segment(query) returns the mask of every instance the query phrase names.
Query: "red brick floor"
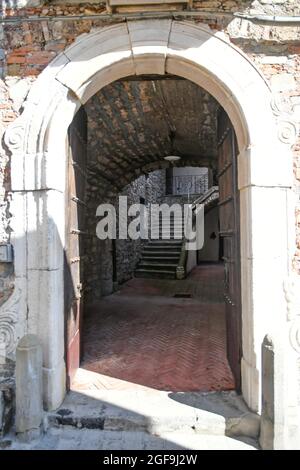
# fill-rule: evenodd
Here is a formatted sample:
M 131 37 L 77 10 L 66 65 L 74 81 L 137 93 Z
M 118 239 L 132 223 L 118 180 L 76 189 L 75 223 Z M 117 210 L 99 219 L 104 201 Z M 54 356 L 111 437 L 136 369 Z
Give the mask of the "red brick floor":
M 223 266 L 206 265 L 196 268 L 186 281 L 133 279 L 124 285 L 120 291 L 103 299 L 86 313 L 83 338 L 84 352 L 81 368 L 98 374 L 91 374 L 91 388 L 125 389 L 127 385 L 137 385 L 160 390 L 183 391 L 206 391 L 234 389 L 234 380 L 226 358 L 225 306 L 220 300 L 220 292 L 222 288 Z M 192 298 L 174 298 L 175 294 L 188 294 L 192 292 Z M 205 292 L 205 302 L 203 298 L 203 288 Z

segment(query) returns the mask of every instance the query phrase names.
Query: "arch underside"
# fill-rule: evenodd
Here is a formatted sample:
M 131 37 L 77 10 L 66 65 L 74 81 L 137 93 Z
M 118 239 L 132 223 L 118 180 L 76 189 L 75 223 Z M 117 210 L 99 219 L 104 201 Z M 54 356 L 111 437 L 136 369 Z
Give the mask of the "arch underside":
M 142 175 L 146 175 L 155 170 L 178 166 L 208 167 L 216 170 L 217 162 L 217 117 L 220 107 L 214 98 L 194 83 L 178 77 L 150 75 L 130 77 L 117 81 L 103 88 L 83 105 L 87 116 L 88 137 L 87 166 L 88 173 L 93 181 L 99 186 L 99 195 L 111 190 L 111 186 L 118 191 Z M 164 158 L 170 155 L 175 155 L 181 158 L 175 163 L 169 163 Z

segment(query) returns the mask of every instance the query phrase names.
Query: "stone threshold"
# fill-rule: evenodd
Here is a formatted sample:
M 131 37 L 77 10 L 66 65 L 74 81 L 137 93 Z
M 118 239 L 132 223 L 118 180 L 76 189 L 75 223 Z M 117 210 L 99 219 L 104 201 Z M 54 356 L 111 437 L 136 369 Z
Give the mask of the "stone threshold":
M 226 436 L 250 442 L 256 448 L 260 425 L 260 417 L 249 410 L 240 396 L 233 392 L 167 392 L 150 389 L 148 390 L 85 390 L 69 392 L 60 408 L 54 412 L 47 414 L 48 426 L 52 428 L 71 427 L 75 429 L 97 429 L 103 431 L 136 432 L 143 432 L 156 436 L 166 433 L 173 433 L 197 435 Z

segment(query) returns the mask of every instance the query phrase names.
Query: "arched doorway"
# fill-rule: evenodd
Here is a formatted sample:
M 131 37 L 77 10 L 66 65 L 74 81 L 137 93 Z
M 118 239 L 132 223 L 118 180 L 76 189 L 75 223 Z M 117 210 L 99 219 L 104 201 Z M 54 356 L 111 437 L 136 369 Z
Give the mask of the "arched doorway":
M 198 390 L 240 389 L 241 334 L 239 226 L 239 208 L 236 165 L 237 150 L 234 131 L 227 115 L 212 96 L 191 81 L 170 75 L 126 77 L 108 85 L 95 94 L 77 113 L 69 128 L 69 155 L 67 220 L 65 280 L 73 280 L 65 285 L 67 381 L 72 390 L 79 386 L 76 376 L 93 377 L 77 368 L 93 371 L 106 386 L 117 387 L 117 380 L 123 380 L 122 387 L 134 388 L 136 384 L 167 390 L 189 391 Z M 211 241 L 205 257 L 201 249 L 202 263 L 198 267 L 194 256 L 189 256 L 182 244 L 178 214 L 176 224 L 177 241 L 172 238 L 156 240 L 148 232 L 148 241 L 124 239 L 124 225 L 121 236 L 114 241 L 97 239 L 96 229 L 100 216 L 99 205 L 104 204 L 130 222 L 120 206 L 118 195 L 126 199 L 126 210 L 142 196 L 147 214 L 158 203 L 170 206 L 175 203 L 181 207 L 200 199 L 205 205 L 204 225 L 208 230 Z M 220 218 L 221 238 L 224 242 L 224 253 L 220 261 L 218 254 L 219 228 L 210 228 L 211 223 L 217 226 Z M 172 152 L 181 157 L 170 165 L 166 159 Z M 227 327 L 224 320 L 224 281 L 227 288 L 225 292 Z M 116 233 L 120 233 L 120 221 L 116 217 Z M 223 261 L 225 265 L 226 279 L 222 281 Z M 127 299 L 126 292 L 132 295 L 135 290 L 136 298 Z M 226 348 L 235 380 L 227 362 Z M 146 307 L 136 309 L 143 299 Z M 134 278 L 127 286 L 122 283 Z M 110 301 L 117 307 L 113 310 Z M 207 224 L 208 213 L 211 222 Z M 166 231 L 160 226 L 161 233 Z
M 16 227 L 14 244 L 16 261 L 17 283 L 20 290 L 20 309 L 27 320 L 27 331 L 37 333 L 42 340 L 44 351 L 44 401 L 48 409 L 56 408 L 61 402 L 66 391 L 65 382 L 63 303 L 61 292 L 64 256 L 66 141 L 67 129 L 77 110 L 97 91 L 112 81 L 126 76 L 152 73 L 161 74 L 168 73 L 184 77 L 203 87 L 217 99 L 227 113 L 235 129 L 239 149 L 238 164 L 238 180 L 241 208 L 241 240 L 242 334 L 243 339 L 242 370 L 242 389 L 245 400 L 253 410 L 259 409 L 260 369 L 260 346 L 265 334 L 281 324 L 285 303 L 282 282 L 288 271 L 287 239 L 280 239 L 275 258 L 267 234 L 261 232 L 261 225 L 271 200 L 287 212 L 286 196 L 280 188 L 289 186 L 290 156 L 278 139 L 270 105 L 271 97 L 267 84 L 257 70 L 241 52 L 204 26 L 169 20 L 149 20 L 124 23 L 101 29 L 79 39 L 47 67 L 30 92 L 22 116 L 11 125 L 6 134 L 6 142 L 12 153 L 12 189 L 15 193 L 15 204 L 11 206 L 16 221 L 29 221 Z M 267 230 L 273 233 L 285 232 L 285 220 L 270 218 Z M 270 283 L 263 291 L 260 282 L 270 275 Z

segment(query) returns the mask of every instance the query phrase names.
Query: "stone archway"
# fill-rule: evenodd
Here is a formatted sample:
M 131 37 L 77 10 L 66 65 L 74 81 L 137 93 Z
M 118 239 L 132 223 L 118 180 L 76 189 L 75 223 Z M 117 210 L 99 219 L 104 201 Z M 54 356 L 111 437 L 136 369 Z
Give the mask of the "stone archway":
M 282 285 L 289 271 L 289 244 L 286 227 L 289 211 L 287 193 L 291 183 L 291 155 L 286 146 L 281 143 L 271 108 L 272 97 L 266 82 L 248 58 L 226 41 L 222 35 L 211 31 L 207 26 L 171 20 L 144 20 L 119 24 L 101 29 L 81 37 L 53 61 L 38 78 L 26 101 L 23 114 L 11 125 L 6 134 L 6 142 L 12 154 L 11 165 L 13 199 L 12 203 L 16 282 L 15 294 L 18 305 L 18 327 L 21 334 L 28 332 L 38 334 L 43 344 L 44 356 L 44 401 L 47 409 L 55 409 L 61 402 L 65 393 L 63 277 L 66 149 L 67 129 L 77 110 L 97 91 L 114 80 L 131 75 L 171 73 L 188 79 L 201 86 L 216 98 L 228 114 L 234 126 L 239 146 L 238 172 L 241 212 L 242 328 L 243 337 L 242 388 L 245 400 L 253 410 L 259 410 L 260 394 L 260 352 L 262 340 L 266 333 L 277 335 L 285 321 L 286 302 Z M 276 218 L 277 210 L 282 214 Z

